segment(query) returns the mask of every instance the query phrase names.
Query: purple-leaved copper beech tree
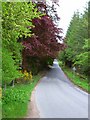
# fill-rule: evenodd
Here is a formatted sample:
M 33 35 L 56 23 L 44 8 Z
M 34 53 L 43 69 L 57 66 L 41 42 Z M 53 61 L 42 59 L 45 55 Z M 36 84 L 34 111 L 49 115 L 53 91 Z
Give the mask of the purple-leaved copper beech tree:
M 43 3 L 42 2 L 40 3 L 41 2 L 37 3 L 37 7 L 39 8 L 39 11 L 41 7 L 43 7 L 45 15 L 44 15 L 40 18 L 36 18 L 32 20 L 32 22 L 35 27 L 32 27 L 31 29 L 32 33 L 33 33 L 35 34 L 31 37 L 30 37 L 23 39 L 22 43 L 24 47 L 22 54 L 23 59 L 22 63 L 23 69 L 31 70 L 32 66 L 32 64 L 34 64 L 34 66 L 39 67 L 41 66 L 41 64 L 45 66 L 46 64 L 47 66 L 48 61 L 50 61 L 57 57 L 59 51 L 63 49 L 65 45 L 57 41 L 59 40 L 57 39 L 62 40 L 62 36 L 61 38 L 60 33 L 62 33 L 62 29 L 57 27 L 53 21 L 52 18 L 52 16 L 49 16 L 47 10 L 47 6 Z M 57 15 L 57 19 L 59 19 L 58 17 Z M 32 63 L 33 61 L 34 63 Z M 30 64 L 31 62 L 31 66 Z

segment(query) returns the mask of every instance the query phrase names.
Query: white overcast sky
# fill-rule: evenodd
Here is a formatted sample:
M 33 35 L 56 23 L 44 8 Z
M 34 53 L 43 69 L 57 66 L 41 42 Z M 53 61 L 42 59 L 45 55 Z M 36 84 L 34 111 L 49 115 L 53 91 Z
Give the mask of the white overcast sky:
M 59 5 L 60 5 L 57 10 L 58 10 L 58 13 L 60 17 L 61 18 L 59 23 L 59 27 L 63 29 L 63 34 L 64 32 L 63 36 L 65 36 L 67 30 L 72 17 L 75 11 L 77 11 L 77 9 L 80 13 L 84 13 L 82 12 L 84 11 L 86 6 L 88 5 L 86 4 L 90 1 L 88 0 L 59 0 Z

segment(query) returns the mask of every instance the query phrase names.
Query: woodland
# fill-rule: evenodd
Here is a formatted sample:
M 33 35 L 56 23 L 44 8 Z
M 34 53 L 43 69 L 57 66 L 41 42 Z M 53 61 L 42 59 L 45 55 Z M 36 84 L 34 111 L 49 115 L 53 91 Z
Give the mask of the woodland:
M 73 16 L 67 31 L 65 38 L 62 37 L 63 29 L 58 27 L 58 21 L 60 21 L 60 16 L 59 18 L 55 6 L 58 5 L 58 1 L 52 1 L 52 5 L 51 6 L 48 4 L 43 2 L 39 2 L 36 0 L 32 1 L 34 2 L 2 2 L 2 36 L 2 40 L 1 44 L 2 46 L 0 49 L 1 57 L 0 61 L 2 65 L 0 63 L 0 74 L 2 74 L 2 76 L 0 80 L 0 108 L 2 105 L 1 111 L 2 109 L 2 117 L 5 118 L 17 118 L 25 116 L 27 112 L 28 101 L 32 91 L 39 80 L 42 76 L 40 73 L 42 73 L 42 71 L 46 71 L 50 70 L 49 65 L 53 66 L 53 60 L 56 59 L 58 60 L 60 67 L 65 71 L 66 69 L 68 73 L 75 65 L 77 75 L 85 80 L 81 80 L 80 85 L 83 81 L 87 81 L 83 83 L 87 86 L 90 82 L 87 80 L 90 74 L 90 66 L 89 62 L 90 50 L 90 46 L 88 45 L 90 40 L 90 34 L 89 26 L 88 22 L 90 18 L 90 6 L 89 4 L 87 9 L 86 7 L 83 14 L 79 13 L 79 11 L 75 12 Z M 23 109 L 23 112 L 20 112 L 21 109 Z M 62 42 L 57 42 L 59 41 L 64 41 Z M 18 105 L 18 109 L 17 111 L 17 107 Z

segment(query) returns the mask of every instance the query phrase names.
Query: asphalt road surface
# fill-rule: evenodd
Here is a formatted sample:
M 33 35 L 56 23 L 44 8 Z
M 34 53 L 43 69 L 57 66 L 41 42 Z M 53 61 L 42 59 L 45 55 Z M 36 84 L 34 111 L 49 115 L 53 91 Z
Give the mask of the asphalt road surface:
M 71 83 L 70 81 L 65 75 L 62 70 L 59 66 L 57 61 L 55 61 L 52 68 L 51 69 L 46 76 L 42 78 L 42 79 L 36 87 L 35 92 L 35 99 L 36 103 L 39 113 L 40 118 L 88 118 L 88 94 L 85 92 L 81 90 Z

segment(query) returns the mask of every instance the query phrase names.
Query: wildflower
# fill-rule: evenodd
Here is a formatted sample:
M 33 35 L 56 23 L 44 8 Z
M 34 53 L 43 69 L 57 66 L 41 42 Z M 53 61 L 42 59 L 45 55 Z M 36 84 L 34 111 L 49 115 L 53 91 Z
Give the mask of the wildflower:
M 24 74 L 27 78 L 29 75 L 27 71 L 25 69 Z

